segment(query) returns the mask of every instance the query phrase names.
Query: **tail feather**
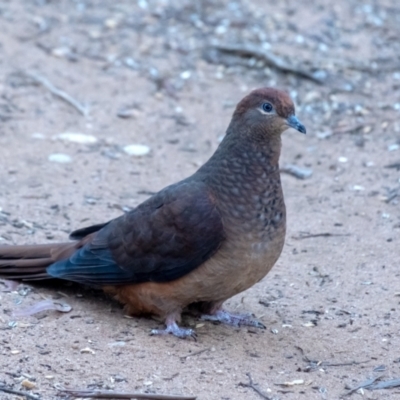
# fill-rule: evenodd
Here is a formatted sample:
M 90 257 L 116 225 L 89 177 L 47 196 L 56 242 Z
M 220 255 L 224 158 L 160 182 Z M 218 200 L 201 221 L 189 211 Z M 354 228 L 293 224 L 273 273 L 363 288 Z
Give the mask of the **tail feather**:
M 36 245 L 26 245 L 4 246 L 0 246 L 0 277 L 4 277 L 10 279 L 33 280 L 41 280 L 53 278 L 47 272 L 47 267 L 56 262 L 70 257 L 77 247 L 77 243 L 71 242 L 67 243 L 63 243 Z

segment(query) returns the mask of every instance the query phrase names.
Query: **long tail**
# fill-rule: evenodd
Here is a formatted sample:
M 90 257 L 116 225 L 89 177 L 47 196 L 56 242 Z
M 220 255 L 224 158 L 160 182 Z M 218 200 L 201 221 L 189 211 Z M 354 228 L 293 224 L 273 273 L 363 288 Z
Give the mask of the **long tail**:
M 66 243 L 62 243 L 35 245 L 22 245 L 0 246 L 0 277 L 4 277 L 8 279 L 37 280 L 51 279 L 51 277 L 46 271 L 48 266 L 57 261 L 65 259 L 70 257 L 77 247 L 77 242 L 70 242 Z

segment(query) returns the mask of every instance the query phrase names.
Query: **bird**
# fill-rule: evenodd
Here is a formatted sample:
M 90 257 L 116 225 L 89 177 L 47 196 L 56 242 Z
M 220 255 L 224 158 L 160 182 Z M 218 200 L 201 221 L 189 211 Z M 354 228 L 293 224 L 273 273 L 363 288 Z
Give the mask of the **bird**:
M 296 116 L 293 101 L 285 91 L 270 87 L 262 87 L 252 91 L 237 104 L 223 139 L 210 159 L 190 176 L 161 190 L 130 211 L 113 220 L 73 231 L 68 242 L 33 245 L 0 245 L 0 276 L 28 281 L 58 278 L 100 288 L 123 304 L 127 313 L 133 315 L 154 315 L 165 322 L 165 329 L 152 329 L 151 335 L 173 335 L 180 338 L 197 337 L 196 330 L 180 326 L 182 312 L 188 309 L 196 310 L 205 321 L 216 321 L 235 326 L 266 327 L 252 315 L 231 313 L 222 306 L 226 300 L 251 287 L 266 276 L 278 259 L 284 246 L 286 227 L 286 212 L 279 171 L 282 133 L 291 127 L 305 135 L 306 129 Z

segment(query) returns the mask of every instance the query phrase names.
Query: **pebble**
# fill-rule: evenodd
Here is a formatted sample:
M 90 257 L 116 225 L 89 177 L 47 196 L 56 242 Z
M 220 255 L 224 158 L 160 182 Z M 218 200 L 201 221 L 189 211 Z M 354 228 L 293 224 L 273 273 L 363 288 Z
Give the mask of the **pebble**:
M 61 140 L 82 144 L 92 144 L 97 142 L 97 138 L 91 135 L 87 135 L 79 133 L 78 133 L 67 132 L 56 135 L 56 138 Z
M 117 112 L 117 116 L 120 118 L 126 119 L 131 118 L 137 118 L 138 116 L 138 111 L 134 109 L 121 109 Z
M 63 163 L 68 163 L 72 162 L 72 158 L 68 155 L 60 153 L 55 153 L 48 156 L 48 160 L 52 162 Z
M 338 161 L 342 163 L 345 163 L 349 160 L 345 157 L 340 157 L 339 156 Z
M 313 172 L 312 169 L 304 168 L 291 164 L 282 167 L 280 172 L 284 172 L 289 174 L 299 179 L 306 179 L 311 177 Z
M 190 78 L 191 76 L 191 71 L 186 70 L 188 71 L 183 71 L 180 75 L 181 79 L 186 80 Z
M 81 348 L 80 353 L 84 354 L 82 353 L 91 354 L 95 354 L 95 351 L 88 347 L 82 349 Z
M 304 384 L 304 380 L 302 379 L 295 379 L 295 380 L 287 382 L 283 382 L 285 383 L 282 385 L 287 386 L 302 385 Z
M 133 145 L 128 145 L 123 147 L 124 152 L 130 155 L 135 156 L 142 156 L 147 155 L 150 151 L 150 147 L 145 145 L 137 144 L 131 144 Z
M 33 133 L 31 136 L 32 138 L 37 139 L 44 139 L 47 137 L 44 134 L 36 132 L 37 133 Z
M 21 383 L 22 386 L 27 389 L 32 389 L 36 387 L 36 384 L 35 383 L 28 380 L 29 379 L 24 379 Z

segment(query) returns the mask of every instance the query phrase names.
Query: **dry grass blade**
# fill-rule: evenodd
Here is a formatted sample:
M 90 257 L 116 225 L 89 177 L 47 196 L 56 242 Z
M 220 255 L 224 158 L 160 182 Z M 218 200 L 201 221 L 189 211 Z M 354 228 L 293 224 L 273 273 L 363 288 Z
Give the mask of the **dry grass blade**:
M 49 80 L 31 71 L 26 72 L 27 76 L 43 86 L 47 89 L 54 95 L 60 98 L 75 108 L 84 116 L 88 116 L 89 112 L 89 108 L 83 105 L 63 90 L 59 89 L 52 84 Z
M 351 388 L 348 387 L 346 388 L 350 390 L 344 395 L 348 396 L 352 394 L 360 389 L 370 389 L 371 386 L 383 376 L 377 376 L 377 377 L 369 379 L 361 383 L 355 387 Z
M 252 389 L 261 397 L 265 400 L 272 400 L 272 399 L 261 391 L 254 383 L 250 373 L 246 373 L 247 376 L 249 380 L 249 383 L 239 383 L 239 385 L 243 387 L 247 387 Z
M 41 398 L 37 396 L 29 393 L 5 387 L 0 385 L 0 391 L 4 392 L 5 393 L 13 394 L 27 398 L 27 399 L 38 400 Z
M 86 398 L 114 399 L 126 399 L 149 400 L 196 400 L 195 396 L 164 395 L 152 394 L 135 393 L 106 391 L 96 390 L 76 390 L 64 389 L 60 391 L 60 393 L 75 397 Z
M 290 64 L 282 58 L 271 52 L 265 50 L 261 50 L 257 47 L 251 44 L 244 44 L 242 45 L 214 45 L 213 48 L 222 53 L 234 54 L 240 57 L 253 57 L 257 59 L 262 60 L 272 67 L 287 73 L 292 73 L 301 77 L 306 78 L 320 84 L 324 83 L 323 80 L 315 76 L 311 73 L 300 68 Z
M 307 234 L 305 233 L 298 236 L 292 236 L 293 239 L 298 240 L 313 238 L 320 237 L 335 237 L 346 236 L 350 236 L 350 234 L 333 233 L 327 232 L 323 232 L 325 233 Z

